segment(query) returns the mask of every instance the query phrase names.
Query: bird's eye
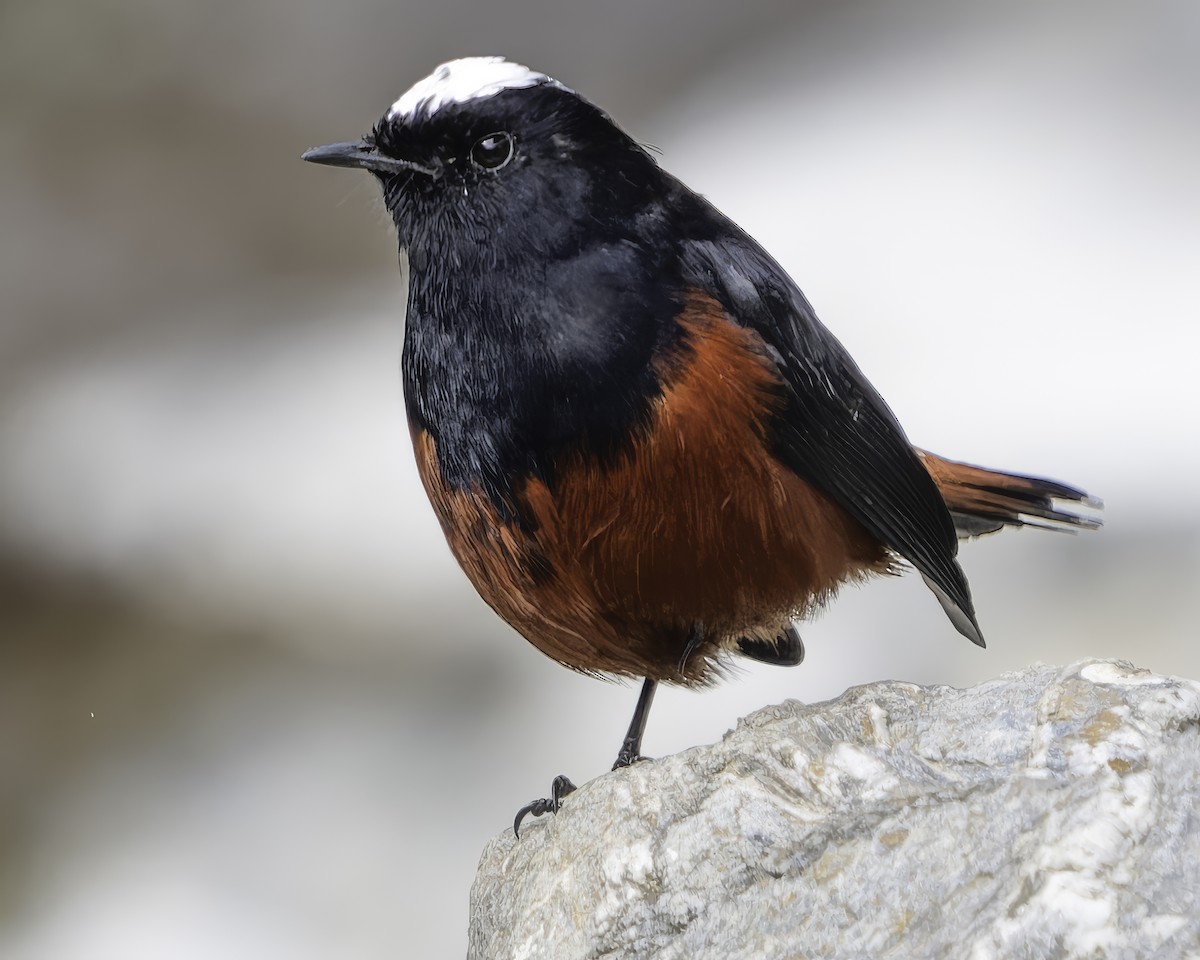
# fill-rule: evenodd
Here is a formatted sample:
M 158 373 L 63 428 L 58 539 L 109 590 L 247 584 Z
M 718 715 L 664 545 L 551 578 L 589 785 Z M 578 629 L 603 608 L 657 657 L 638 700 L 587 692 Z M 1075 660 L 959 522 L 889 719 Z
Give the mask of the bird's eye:
M 514 151 L 514 144 L 512 136 L 503 132 L 496 132 L 481 138 L 472 147 L 470 156 L 473 163 L 482 168 L 490 170 L 496 170 L 505 166 L 512 158 Z

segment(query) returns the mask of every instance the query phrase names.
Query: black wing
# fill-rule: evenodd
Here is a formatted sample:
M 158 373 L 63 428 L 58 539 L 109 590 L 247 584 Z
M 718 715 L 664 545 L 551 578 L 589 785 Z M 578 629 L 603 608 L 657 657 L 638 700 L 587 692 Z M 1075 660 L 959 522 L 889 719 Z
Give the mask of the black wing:
M 887 546 L 914 565 L 941 602 L 957 629 L 978 645 L 983 644 L 965 576 L 956 559 L 958 544 L 952 518 L 937 488 L 888 406 L 867 380 L 839 341 L 819 322 L 809 302 L 784 270 L 751 237 L 697 196 L 684 250 L 684 281 L 715 296 L 735 321 L 756 331 L 773 351 L 788 382 L 787 406 L 775 429 L 775 454 L 796 473 L 832 497 Z

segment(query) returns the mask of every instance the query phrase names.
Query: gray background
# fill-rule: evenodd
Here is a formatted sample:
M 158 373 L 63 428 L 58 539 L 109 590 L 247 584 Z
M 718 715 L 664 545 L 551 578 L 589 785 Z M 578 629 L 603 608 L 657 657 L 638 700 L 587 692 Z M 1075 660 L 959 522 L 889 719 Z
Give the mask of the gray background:
M 814 701 L 878 678 L 965 684 L 1032 662 L 1119 655 L 1158 670 L 1200 676 L 1194 612 L 1200 549 L 1193 485 L 1200 463 L 1196 309 L 1200 260 L 1200 40 L 1196 4 L 791 2 L 554 4 L 209 2 L 10 0 L 0 11 L 0 956 L 17 960 L 461 956 L 465 945 L 467 891 L 482 843 L 560 771 L 581 781 L 607 770 L 631 712 L 636 690 L 577 677 L 549 663 L 491 615 L 453 565 L 414 476 L 397 380 L 401 310 L 392 231 L 369 177 L 300 164 L 303 148 L 363 133 L 397 95 L 444 58 L 498 52 L 553 74 L 601 104 L 782 259 L 920 444 L 950 456 L 1077 481 L 1107 499 L 1106 528 L 1099 536 L 1005 535 L 963 548 L 990 649 L 982 653 L 957 636 L 914 577 L 849 590 L 804 633 L 810 656 L 795 672 L 752 666 L 719 691 L 661 693 L 644 746 L 657 755 L 718 737 L 745 711 L 788 696 Z

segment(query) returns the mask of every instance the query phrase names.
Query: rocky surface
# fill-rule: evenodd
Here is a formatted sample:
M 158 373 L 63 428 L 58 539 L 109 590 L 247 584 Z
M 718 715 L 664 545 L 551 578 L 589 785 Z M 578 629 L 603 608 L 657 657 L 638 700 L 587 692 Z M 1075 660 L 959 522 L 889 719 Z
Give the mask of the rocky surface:
M 989 958 L 1178 957 L 1200 954 L 1200 684 L 1143 672 L 1119 661 L 1087 661 L 1065 668 L 1038 666 L 964 690 L 886 682 L 850 690 L 835 702 L 811 705 L 789 702 L 751 714 L 719 742 L 599 777 L 568 798 L 558 816 L 527 822 L 519 842 L 507 831 L 486 847 L 471 895 L 470 958 L 647 958 L 920 957 Z

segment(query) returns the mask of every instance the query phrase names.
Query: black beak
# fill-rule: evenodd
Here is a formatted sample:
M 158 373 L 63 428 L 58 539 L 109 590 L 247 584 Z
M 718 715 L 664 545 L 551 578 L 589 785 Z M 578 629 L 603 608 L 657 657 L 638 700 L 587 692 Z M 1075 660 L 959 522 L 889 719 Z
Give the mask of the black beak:
M 366 169 L 374 172 L 395 174 L 410 172 L 419 172 L 432 176 L 438 175 L 436 170 L 410 161 L 394 158 L 380 153 L 372 141 L 365 139 L 355 142 L 342 142 L 313 148 L 303 153 L 301 159 L 310 162 L 334 166 Z

